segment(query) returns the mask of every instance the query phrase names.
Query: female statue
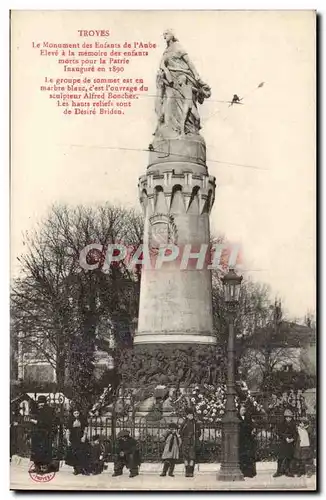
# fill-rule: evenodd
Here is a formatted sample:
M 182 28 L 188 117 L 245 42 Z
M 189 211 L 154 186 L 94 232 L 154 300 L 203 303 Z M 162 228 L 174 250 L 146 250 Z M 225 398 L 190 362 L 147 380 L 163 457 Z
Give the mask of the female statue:
M 158 74 L 157 75 L 157 94 L 155 110 L 158 117 L 158 125 L 154 135 L 158 138 L 174 138 L 185 135 L 194 134 L 198 134 L 200 129 L 200 119 L 197 107 L 197 101 L 201 104 L 211 95 L 210 87 L 201 80 L 194 66 L 186 53 L 171 30 L 166 30 L 163 35 L 167 45 L 162 57 Z

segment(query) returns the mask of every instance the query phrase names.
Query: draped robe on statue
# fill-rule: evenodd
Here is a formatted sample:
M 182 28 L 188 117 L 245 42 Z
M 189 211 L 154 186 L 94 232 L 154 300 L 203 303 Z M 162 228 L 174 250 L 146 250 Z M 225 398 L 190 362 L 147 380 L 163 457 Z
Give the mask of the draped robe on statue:
M 187 54 L 178 41 L 172 41 L 168 45 L 163 54 L 157 78 L 157 96 L 155 109 L 159 119 L 158 125 L 155 133 L 155 137 L 171 138 L 189 134 L 198 134 L 200 129 L 200 119 L 197 107 L 197 102 L 202 103 L 204 99 L 210 96 L 210 88 L 200 80 L 188 58 Z

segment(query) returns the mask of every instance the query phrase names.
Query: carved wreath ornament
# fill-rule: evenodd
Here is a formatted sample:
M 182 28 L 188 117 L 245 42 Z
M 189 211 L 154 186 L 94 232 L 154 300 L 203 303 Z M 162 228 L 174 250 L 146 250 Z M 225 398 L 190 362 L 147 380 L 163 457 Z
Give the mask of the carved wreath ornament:
M 156 214 L 149 218 L 150 226 L 150 251 L 157 255 L 159 248 L 165 245 L 177 243 L 177 228 L 173 216 L 164 214 Z

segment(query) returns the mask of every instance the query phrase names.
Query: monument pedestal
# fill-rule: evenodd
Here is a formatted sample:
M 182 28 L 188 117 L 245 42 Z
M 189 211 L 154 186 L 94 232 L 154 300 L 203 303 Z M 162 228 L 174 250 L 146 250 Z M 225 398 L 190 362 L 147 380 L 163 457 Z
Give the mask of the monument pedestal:
M 145 217 L 143 245 L 155 258 L 150 260 L 150 266 L 143 266 L 142 271 L 138 328 L 134 340 L 134 345 L 167 344 L 181 345 L 216 344 L 216 338 L 213 332 L 211 284 L 211 271 L 207 266 L 210 260 L 210 242 L 209 215 L 214 202 L 215 190 L 215 178 L 208 175 L 206 164 L 206 149 L 204 139 L 199 134 L 167 140 L 155 140 L 150 156 L 147 173 L 139 179 L 139 197 Z M 173 246 L 172 255 L 168 256 L 163 248 L 168 245 Z
M 200 344 L 188 345 L 164 343 L 150 344 L 135 344 L 133 351 L 133 358 L 130 362 L 130 366 L 135 366 L 138 374 L 133 373 L 132 376 L 140 386 L 155 385 L 161 385 L 169 387 L 184 387 L 195 386 L 199 384 L 205 384 L 218 386 L 223 378 L 224 365 L 223 352 L 214 345 Z
M 201 165 L 207 174 L 206 159 L 206 147 L 204 139 L 198 134 L 196 135 L 189 135 L 183 136 L 173 139 L 154 139 L 152 146 L 153 148 L 150 152 L 148 169 L 154 168 L 155 165 L 160 165 L 163 163 L 169 163 L 186 161 L 188 163 L 193 163 L 198 166 Z

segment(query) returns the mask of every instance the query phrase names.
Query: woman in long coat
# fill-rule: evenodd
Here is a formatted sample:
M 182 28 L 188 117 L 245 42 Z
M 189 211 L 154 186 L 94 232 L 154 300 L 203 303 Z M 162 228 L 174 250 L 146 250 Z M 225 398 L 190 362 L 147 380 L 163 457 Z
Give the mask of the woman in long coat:
M 179 458 L 179 452 L 181 444 L 181 438 L 177 432 L 178 426 L 174 423 L 169 423 L 169 430 L 166 436 L 165 442 L 165 446 L 163 451 L 162 458 L 164 464 L 163 466 L 163 470 L 161 474 L 162 477 L 166 476 L 166 475 L 169 470 L 169 476 L 174 478 L 174 468 L 176 463 Z
M 197 451 L 198 443 L 201 433 L 201 429 L 199 423 L 195 421 L 193 409 L 189 408 L 186 413 L 186 419 L 183 423 L 180 430 L 180 434 L 182 442 L 182 454 L 185 466 L 185 477 L 193 477 Z
M 253 434 L 253 425 L 252 420 L 250 416 L 247 412 L 245 407 L 241 405 L 240 410 L 239 435 L 239 455 L 240 469 L 244 477 L 255 477 L 257 473 L 256 470 L 256 464 L 255 455 L 256 449 L 255 442 Z
M 67 448 L 66 464 L 74 467 L 74 474 L 87 474 L 87 469 L 89 458 L 89 452 L 86 441 L 87 431 L 87 420 L 83 417 L 78 409 L 75 409 L 69 419 L 67 425 L 66 433 L 68 449 Z

